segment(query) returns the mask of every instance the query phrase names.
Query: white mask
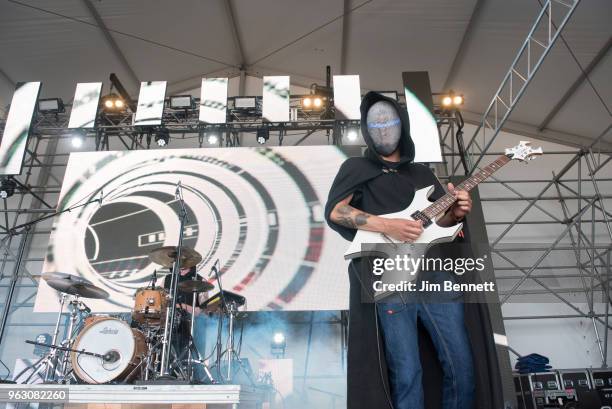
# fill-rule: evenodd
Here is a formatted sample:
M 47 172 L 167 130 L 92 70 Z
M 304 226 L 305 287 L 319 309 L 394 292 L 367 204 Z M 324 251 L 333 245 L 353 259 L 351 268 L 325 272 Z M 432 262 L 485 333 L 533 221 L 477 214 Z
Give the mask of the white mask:
M 379 155 L 384 156 L 388 156 L 396 150 L 399 144 L 402 128 L 401 119 L 394 105 L 387 101 L 378 101 L 368 109 L 366 119 L 368 132 L 374 144 L 374 148 Z

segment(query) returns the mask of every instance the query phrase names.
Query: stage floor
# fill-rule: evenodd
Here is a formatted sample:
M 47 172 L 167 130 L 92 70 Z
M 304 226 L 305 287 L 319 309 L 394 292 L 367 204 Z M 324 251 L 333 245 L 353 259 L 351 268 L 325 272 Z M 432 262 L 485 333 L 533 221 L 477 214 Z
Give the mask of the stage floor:
M 265 392 L 249 386 L 239 385 L 48 385 L 0 384 L 0 395 L 5 396 L 10 391 L 21 390 L 19 391 L 63 390 L 67 389 L 68 393 L 67 403 L 63 403 L 65 408 L 93 408 L 102 407 L 109 408 L 108 404 L 114 404 L 111 408 L 165 408 L 222 409 L 229 408 L 234 409 L 261 408 L 266 399 Z M 61 404 L 55 403 L 54 407 L 61 407 Z M 14 407 L 23 407 L 14 403 Z M 7 408 L 13 406 L 8 403 Z M 105 406 L 96 404 L 106 404 Z

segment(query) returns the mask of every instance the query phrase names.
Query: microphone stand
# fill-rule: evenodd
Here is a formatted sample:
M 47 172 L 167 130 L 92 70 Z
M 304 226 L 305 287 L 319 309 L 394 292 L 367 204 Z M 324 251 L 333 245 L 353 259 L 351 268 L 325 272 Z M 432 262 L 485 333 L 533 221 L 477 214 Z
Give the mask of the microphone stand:
M 182 187 L 179 180 L 176 190 L 176 196 L 180 204 L 180 211 L 179 215 L 180 223 L 180 229 L 176 257 L 173 264 L 171 284 L 170 289 L 170 302 L 167 309 L 162 348 L 162 352 L 159 379 L 174 379 L 174 376 L 170 374 L 169 368 L 170 360 L 170 352 L 176 312 L 176 305 L 178 284 L 180 273 L 181 256 L 183 240 L 184 229 L 187 219 L 187 213 L 184 200 L 182 193 Z
M 41 217 L 32 221 L 17 225 L 9 229 L 7 233 L 7 237 L 11 235 L 16 235 L 21 234 L 23 230 L 29 229 L 29 227 L 47 219 L 52 218 L 66 212 L 70 212 L 71 211 L 88 205 L 97 202 L 101 204 L 102 202 L 102 198 L 98 198 L 96 199 L 92 199 L 85 203 L 67 208 L 60 211 L 56 211 L 47 215 Z

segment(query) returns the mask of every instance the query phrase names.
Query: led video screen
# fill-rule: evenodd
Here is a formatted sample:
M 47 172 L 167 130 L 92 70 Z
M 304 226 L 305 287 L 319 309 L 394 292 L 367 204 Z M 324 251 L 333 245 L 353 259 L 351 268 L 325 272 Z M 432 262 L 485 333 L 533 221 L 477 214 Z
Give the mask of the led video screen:
M 150 81 L 148 82 L 142 82 L 139 94 L 137 109 L 134 122 L 134 125 L 139 126 L 150 126 L 161 125 L 162 120 L 167 81 Z
M 68 128 L 93 128 L 95 124 L 102 88 L 102 82 L 97 82 L 95 83 L 78 83 L 76 89 L 73 101 Z
M 29 135 L 34 112 L 36 107 L 41 85 L 41 82 L 26 82 L 18 85 L 13 96 L 10 107 L 0 145 L 0 175 L 17 175 L 21 173 L 24 157 Z
M 359 120 L 361 116 L 360 113 L 361 95 L 360 86 L 360 79 L 358 75 L 339 75 L 333 77 L 334 104 L 335 110 L 335 118 L 341 120 Z
M 411 136 L 415 145 L 415 162 L 442 162 L 439 131 L 436 120 L 433 115 L 433 103 L 430 82 L 428 73 L 424 71 L 418 72 L 403 72 L 402 74 L 404 85 L 406 104 L 410 120 L 411 132 Z
M 208 279 L 211 267 L 219 258 L 223 288 L 246 296 L 249 310 L 335 310 L 348 308 L 348 276 L 343 254 L 348 243 L 328 227 L 324 219 L 324 207 L 333 178 L 346 155 L 336 147 L 331 146 L 185 149 L 115 152 L 77 152 L 70 155 L 60 195 L 58 210 L 99 197 L 102 191 L 103 204 L 91 203 L 77 210 L 60 214 L 55 220 L 42 272 L 70 272 L 87 279 L 110 294 L 108 300 L 86 300 L 95 312 L 121 312 L 133 308 L 135 290 L 150 284 L 155 270 L 160 284 L 168 270 L 151 262 L 147 254 L 159 247 L 177 244 L 179 231 L 179 204 L 175 198 L 176 183 L 181 181 L 189 220 L 184 229 L 184 245 L 195 249 L 204 258 L 197 268 L 200 275 Z M 34 311 L 47 312 L 58 311 L 58 293 L 41 280 Z
M 200 105 L 199 120 L 202 122 L 212 124 L 221 124 L 226 122 L 227 108 L 228 78 L 206 78 L 202 80 Z
M 263 96 L 262 117 L 265 121 L 274 122 L 288 122 L 289 118 L 290 76 L 263 76 Z

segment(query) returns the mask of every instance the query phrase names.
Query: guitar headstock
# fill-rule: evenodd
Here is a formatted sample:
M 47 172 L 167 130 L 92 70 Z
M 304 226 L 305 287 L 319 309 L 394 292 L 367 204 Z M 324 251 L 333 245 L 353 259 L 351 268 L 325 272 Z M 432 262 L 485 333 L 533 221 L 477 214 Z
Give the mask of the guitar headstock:
M 533 159 L 537 156 L 543 155 L 543 151 L 541 147 L 537 148 L 531 148 L 531 141 L 520 141 L 520 143 L 514 147 L 505 149 L 505 154 L 511 159 L 515 159 L 520 161 L 527 162 Z

